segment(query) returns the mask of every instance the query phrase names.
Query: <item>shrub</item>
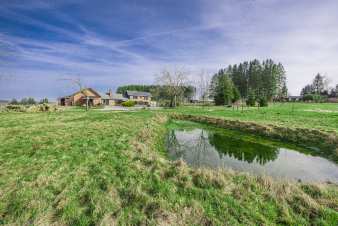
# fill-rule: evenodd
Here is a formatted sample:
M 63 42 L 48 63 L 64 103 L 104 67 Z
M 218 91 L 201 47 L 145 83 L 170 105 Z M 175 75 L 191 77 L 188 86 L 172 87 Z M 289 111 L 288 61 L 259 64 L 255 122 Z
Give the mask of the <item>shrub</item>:
M 131 107 L 135 106 L 136 102 L 131 100 L 129 100 L 124 102 L 123 101 L 122 106 L 127 107 Z
M 263 97 L 259 98 L 258 102 L 260 107 L 264 107 L 268 106 L 268 102 L 266 97 Z
M 313 95 L 311 94 L 307 94 L 303 96 L 303 101 L 313 101 Z
M 27 110 L 29 112 L 53 112 L 58 111 L 58 108 L 57 107 L 53 105 L 44 104 L 40 104 L 38 105 L 34 105 L 30 106 Z
M 27 110 L 28 109 L 24 106 L 20 105 L 7 105 L 6 107 L 6 111 L 22 112 L 26 112 Z
M 249 106 L 255 106 L 256 102 L 256 99 L 253 91 L 251 90 L 249 90 L 247 99 L 246 100 L 246 105 Z
M 256 102 L 254 97 L 252 96 L 248 96 L 248 99 L 246 101 L 246 105 L 249 106 L 255 106 L 255 104 Z
M 313 101 L 318 103 L 321 102 L 325 102 L 325 101 L 327 98 L 327 96 L 323 96 L 318 94 L 307 94 L 303 96 L 303 101 Z
M 11 112 L 54 112 L 59 110 L 56 106 L 45 104 L 40 104 L 38 105 L 32 105 L 28 107 L 29 106 L 19 105 L 7 105 L 5 109 L 6 111 Z

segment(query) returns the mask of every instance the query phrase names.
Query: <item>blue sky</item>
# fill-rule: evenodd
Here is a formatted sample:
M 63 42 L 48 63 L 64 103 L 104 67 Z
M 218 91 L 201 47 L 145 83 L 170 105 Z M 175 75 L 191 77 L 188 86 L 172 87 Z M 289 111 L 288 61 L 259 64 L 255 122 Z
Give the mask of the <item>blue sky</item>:
M 0 99 L 20 98 L 26 96 L 38 98 L 47 97 L 52 99 L 68 94 L 77 88 L 62 79 L 67 78 L 80 78 L 85 85 L 103 91 L 125 84 L 149 84 L 154 82 L 154 76 L 164 69 L 183 68 L 189 72 L 192 81 L 196 80 L 198 74 L 202 71 L 211 75 L 219 69 L 235 63 L 256 58 L 261 60 L 269 58 L 282 62 L 286 69 L 290 93 L 294 95 L 319 72 L 328 76 L 333 84 L 338 83 L 338 2 L 334 0 L 315 1 L 311 0 L 192 0 L 179 1 L 171 0 L 124 1 L 53 0 L 0 0 Z

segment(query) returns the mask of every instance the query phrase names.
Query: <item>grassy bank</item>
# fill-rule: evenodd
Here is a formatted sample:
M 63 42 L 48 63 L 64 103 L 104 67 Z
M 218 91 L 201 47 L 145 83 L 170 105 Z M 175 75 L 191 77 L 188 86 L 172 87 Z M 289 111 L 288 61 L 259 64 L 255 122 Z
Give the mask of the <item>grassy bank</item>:
M 230 119 L 212 117 L 186 114 L 171 114 L 171 118 L 182 120 L 187 120 L 201 123 L 227 129 L 231 129 L 254 134 L 260 136 L 269 137 L 277 140 L 289 142 L 305 147 L 312 147 L 317 154 L 332 160 L 338 163 L 338 138 L 336 134 L 332 132 L 324 132 L 320 130 L 315 129 L 297 128 L 292 128 L 283 126 L 268 124 L 263 124 L 252 122 L 248 122 Z
M 229 171 L 215 171 L 203 169 L 190 169 L 182 161 L 172 162 L 167 159 L 163 145 L 163 137 L 166 132 L 165 125 L 167 119 L 165 115 L 147 111 L 118 113 L 93 111 L 85 112 L 79 110 L 71 112 L 43 113 L 0 113 L 0 224 L 35 225 L 137 225 L 141 224 L 158 225 L 263 225 L 283 224 L 292 225 L 334 225 L 338 219 L 338 189 L 336 185 L 294 183 L 283 181 L 275 181 L 265 177 L 256 177 Z
M 189 114 L 194 115 L 205 116 L 220 117 L 226 119 L 232 119 L 249 122 L 253 122 L 266 125 L 269 124 L 292 128 L 302 128 L 322 130 L 328 132 L 334 132 L 338 134 L 338 104 L 322 103 L 276 103 L 274 104 L 270 104 L 269 107 L 259 108 L 256 107 L 244 108 L 242 112 L 241 108 L 237 109 L 229 108 L 222 106 L 202 107 L 188 106 L 180 107 L 172 111 L 176 113 Z

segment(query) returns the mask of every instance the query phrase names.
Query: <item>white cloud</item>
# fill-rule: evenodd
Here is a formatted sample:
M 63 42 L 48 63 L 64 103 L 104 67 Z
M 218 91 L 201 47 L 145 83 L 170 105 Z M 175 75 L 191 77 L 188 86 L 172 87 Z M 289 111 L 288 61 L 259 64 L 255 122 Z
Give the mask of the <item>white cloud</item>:
M 200 12 L 196 13 L 197 21 L 183 28 L 177 24 L 178 29 L 165 30 L 161 27 L 152 27 L 152 20 L 138 36 L 122 40 L 85 26 L 71 16 L 56 10 L 53 15 L 65 22 L 73 25 L 73 31 L 26 16 L 20 14 L 11 8 L 0 10 L 6 16 L 10 18 L 14 16 L 17 22 L 28 24 L 47 30 L 53 34 L 64 35 L 70 42 L 55 40 L 39 40 L 20 37 L 7 33 L 0 34 L 0 44 L 9 47 L 17 53 L 15 61 L 3 66 L 3 70 L 14 74 L 21 79 L 27 76 L 33 81 L 36 73 L 35 82 L 45 76 L 44 80 L 55 81 L 58 76 L 68 75 L 83 76 L 89 85 L 108 88 L 127 83 L 151 83 L 154 75 L 166 67 L 183 66 L 194 74 L 203 69 L 211 73 L 215 72 L 219 69 L 228 65 L 255 58 L 261 59 L 270 58 L 283 63 L 287 71 L 289 89 L 292 94 L 298 94 L 301 88 L 311 81 L 317 72 L 326 73 L 331 79 L 333 83 L 338 83 L 338 67 L 336 62 L 338 58 L 338 19 L 337 13 L 338 5 L 337 1 L 325 1 L 321 2 L 313 1 L 231 1 L 203 1 Z M 0 84 L 0 98 L 9 92 L 7 87 Z M 55 6 L 48 4 L 37 5 L 38 8 Z M 53 82 L 46 82 L 51 90 Z M 26 89 L 28 95 L 33 88 Z M 56 90 L 53 95 L 60 95 Z M 11 87 L 15 87 L 14 81 Z M 152 28 L 150 33 L 148 27 Z

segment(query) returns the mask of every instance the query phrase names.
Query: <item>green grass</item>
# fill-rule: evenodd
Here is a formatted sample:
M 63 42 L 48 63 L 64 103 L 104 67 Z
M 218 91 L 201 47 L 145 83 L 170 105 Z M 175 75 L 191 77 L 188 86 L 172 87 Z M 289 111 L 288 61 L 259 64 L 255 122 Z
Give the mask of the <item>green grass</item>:
M 226 171 L 215 171 L 204 169 L 190 169 L 182 161 L 171 162 L 166 157 L 162 139 L 166 131 L 166 118 L 164 114 L 148 111 L 114 113 L 110 112 L 92 111 L 86 112 L 76 109 L 69 111 L 50 113 L 0 113 L 0 224 L 11 225 L 136 225 L 144 224 L 153 225 L 269 225 L 279 224 L 294 225 L 334 225 L 338 220 L 338 189 L 336 185 L 291 183 L 286 181 L 275 181 L 265 177 L 256 177 L 245 174 Z
M 239 107 L 239 110 L 221 106 L 207 107 L 202 107 L 188 106 L 180 107 L 174 110 L 176 112 L 188 114 L 209 116 L 218 117 L 222 117 L 227 119 L 231 119 L 255 122 L 265 124 L 272 124 L 290 127 L 295 127 L 317 129 L 328 131 L 334 131 L 338 134 L 338 104 L 322 103 L 276 103 L 269 106 L 270 107 L 258 108 L 256 107 L 244 108 L 243 113 Z

